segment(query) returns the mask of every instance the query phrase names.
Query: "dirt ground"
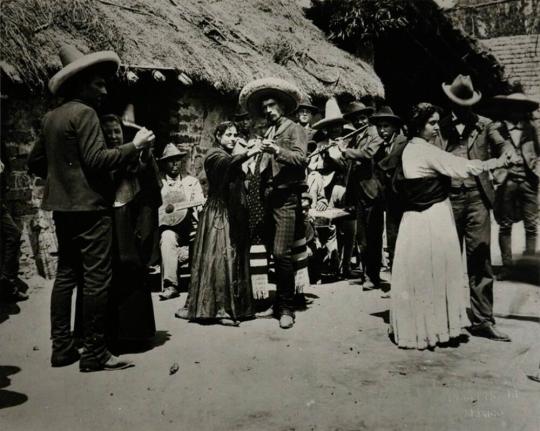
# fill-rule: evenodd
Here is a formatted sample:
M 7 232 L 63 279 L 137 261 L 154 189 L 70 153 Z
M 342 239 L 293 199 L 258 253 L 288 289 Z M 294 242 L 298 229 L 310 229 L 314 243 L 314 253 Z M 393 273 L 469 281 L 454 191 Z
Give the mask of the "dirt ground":
M 20 313 L 11 315 L 0 327 L 1 367 L 11 381 L 1 392 L 0 399 L 14 406 L 0 410 L 0 428 L 4 430 L 90 430 L 103 429 L 126 430 L 388 430 L 540 430 L 540 385 L 527 379 L 526 374 L 537 367 L 540 360 L 539 325 L 540 296 L 537 288 L 517 283 L 499 283 L 496 290 L 497 315 L 513 315 L 498 319 L 499 327 L 513 337 L 513 343 L 499 343 L 473 337 L 458 347 L 419 352 L 397 349 L 387 337 L 388 299 L 382 299 L 379 291 L 363 291 L 360 286 L 344 282 L 312 287 L 309 292 L 314 302 L 309 310 L 298 313 L 296 326 L 289 331 L 280 330 L 276 320 L 257 320 L 243 323 L 239 328 L 199 325 L 176 319 L 172 314 L 185 298 L 161 303 L 154 297 L 158 334 L 156 346 L 147 352 L 127 355 L 137 363 L 135 367 L 121 372 L 79 373 L 77 365 L 55 370 L 48 365 L 50 353 L 48 311 L 50 285 L 39 288 L 34 280 L 30 300 L 19 305 Z M 180 371 L 170 376 L 169 367 L 176 362 Z
M 309 309 L 297 314 L 297 323 L 292 330 L 280 330 L 276 320 L 256 320 L 243 323 L 240 327 L 202 326 L 174 318 L 174 311 L 184 303 L 185 297 L 166 302 L 154 301 L 158 334 L 154 348 L 144 352 L 125 355 L 136 362 L 134 368 L 118 372 L 80 373 L 77 365 L 56 369 L 50 368 L 49 313 L 50 282 L 29 279 L 31 298 L 4 311 L 0 328 L 0 406 L 0 430 L 25 431 L 117 430 L 284 431 L 300 430 L 335 431 L 379 430 L 458 431 L 479 430 L 540 431 L 540 385 L 525 376 L 538 369 L 540 358 L 540 288 L 514 282 L 497 282 L 495 292 L 495 310 L 500 329 L 512 335 L 513 343 L 500 343 L 472 337 L 457 348 L 438 348 L 433 351 L 399 350 L 387 337 L 389 299 L 382 299 L 380 291 L 364 291 L 361 286 L 346 282 L 311 287 L 308 292 L 313 302 Z M 169 371 L 174 362 L 180 367 L 172 376 Z

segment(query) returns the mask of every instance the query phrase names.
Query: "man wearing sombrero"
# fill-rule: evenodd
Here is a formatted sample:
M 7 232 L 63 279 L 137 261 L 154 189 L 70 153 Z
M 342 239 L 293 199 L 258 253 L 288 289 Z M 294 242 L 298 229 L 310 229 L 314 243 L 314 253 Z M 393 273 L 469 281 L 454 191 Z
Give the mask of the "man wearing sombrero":
M 470 313 L 471 325 L 470 330 L 471 334 L 498 341 L 510 341 L 509 337 L 496 328 L 493 313 L 493 274 L 490 253 L 491 224 L 490 213 L 494 200 L 494 189 L 487 171 L 477 176 L 464 179 L 452 179 L 450 196 L 460 243 L 465 239 L 471 308 Z M 458 75 L 451 84 L 442 83 L 442 88 L 449 101 L 451 113 L 440 121 L 440 134 L 437 144 L 443 149 L 457 156 L 469 159 L 488 160 L 493 148 L 503 145 L 504 141 L 497 129 L 497 125 L 489 120 L 474 113 L 471 108 L 481 99 L 481 93 L 475 90 L 469 76 Z
M 32 149 L 28 162 L 30 171 L 46 179 L 42 208 L 53 212 L 58 242 L 58 267 L 51 297 L 51 327 L 52 349 L 51 366 L 56 367 L 70 365 L 80 359 L 80 371 L 114 370 L 126 368 L 132 364 L 111 355 L 105 344 L 107 298 L 111 285 L 112 216 L 111 211 L 115 191 L 110 172 L 128 163 L 138 156 L 140 150 L 151 145 L 154 139 L 153 133 L 145 129 L 138 132 L 131 143 L 110 149 L 106 147 L 96 109 L 98 109 L 107 94 L 105 78 L 116 73 L 120 60 L 113 51 L 105 51 L 84 55 L 72 46 L 63 46 L 59 52 L 63 68 L 50 79 L 48 87 L 53 95 L 64 97 L 64 103 L 44 116 L 41 138 Z M 70 329 L 72 291 L 82 283 L 83 325 L 84 336 L 82 352 L 79 356 Z
M 383 144 L 383 140 L 379 135 L 375 126 L 369 123 L 369 118 L 375 110 L 359 101 L 353 101 L 346 106 L 344 116 L 345 120 L 349 121 L 359 133 L 354 136 L 347 149 L 343 151 L 343 158 L 348 161 L 345 200 L 349 205 L 357 207 L 356 239 L 359 247 L 364 271 L 374 287 L 379 287 L 381 282 L 380 273 L 382 262 L 382 237 L 377 234 L 383 227 L 382 187 L 379 180 L 375 174 L 375 162 L 374 158 Z
M 540 145 L 537 131 L 531 119 L 531 115 L 539 106 L 539 102 L 524 95 L 520 82 L 514 82 L 511 94 L 495 96 L 491 102 L 496 118 L 501 121 L 499 130 L 506 142 L 497 150 L 500 154 L 509 151 L 513 154 L 514 163 L 511 167 L 498 170 L 494 172 L 495 180 L 499 185 L 496 191 L 494 210 L 494 216 L 499 225 L 499 243 L 503 266 L 502 270 L 498 276 L 499 280 L 505 279 L 512 271 L 512 224 L 523 220 L 526 238 L 524 255 L 535 255 L 536 248 L 538 213 L 538 200 L 539 170 L 538 158 L 540 154 Z
M 306 162 L 307 139 L 304 129 L 285 116 L 295 112 L 302 96 L 296 86 L 280 78 L 264 78 L 252 81 L 243 88 L 239 96 L 240 103 L 252 117 L 263 117 L 267 120 L 269 127 L 265 134 L 262 146 L 261 170 L 266 183 L 269 226 L 267 230 L 271 233 L 268 242 L 274 257 L 277 289 L 276 300 L 273 312 L 279 319 L 280 327 L 284 329 L 291 328 L 294 324 L 294 314 L 295 274 L 292 253 L 293 243 L 304 236 L 304 225 L 301 196 L 306 189 Z

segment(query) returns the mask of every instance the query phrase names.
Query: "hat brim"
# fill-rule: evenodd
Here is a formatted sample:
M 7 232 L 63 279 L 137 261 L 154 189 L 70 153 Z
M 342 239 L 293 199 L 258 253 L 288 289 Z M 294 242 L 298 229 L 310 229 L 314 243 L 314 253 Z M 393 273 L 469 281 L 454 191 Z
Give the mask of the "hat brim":
M 262 101 L 272 98 L 276 99 L 282 106 L 284 110 L 284 114 L 288 115 L 294 112 L 297 108 L 302 97 L 299 89 L 294 85 L 280 78 L 263 78 L 248 83 L 242 90 L 239 97 L 239 102 L 243 109 L 251 115 L 258 117 L 263 116 L 262 107 Z
M 374 112 L 374 108 L 370 107 L 365 107 L 365 108 L 353 110 L 353 111 L 343 114 L 343 118 L 346 120 L 349 120 L 356 115 L 362 114 L 368 117 L 370 117 L 373 113 Z
M 114 75 L 117 71 L 120 64 L 120 60 L 117 54 L 112 51 L 101 51 L 86 55 L 70 63 L 59 71 L 49 80 L 48 85 L 50 92 L 54 95 L 60 94 L 65 83 L 79 73 L 91 67 L 97 67 L 100 72 L 107 76 Z
M 479 102 L 482 97 L 481 92 L 477 91 L 473 91 L 473 96 L 468 99 L 463 99 L 456 96 L 452 93 L 450 89 L 452 85 L 443 83 L 442 88 L 447 97 L 453 102 L 461 106 L 470 106 L 474 105 Z
M 158 161 L 163 161 L 171 159 L 180 158 L 182 158 L 189 154 L 188 153 L 188 152 L 183 151 L 185 152 L 181 152 L 178 154 L 170 155 L 159 158 Z
M 318 112 L 319 110 L 317 107 L 309 104 L 299 104 L 297 107 L 297 111 L 303 108 L 303 109 L 307 109 L 313 112 Z
M 506 110 L 510 110 L 524 112 L 532 112 L 539 108 L 540 103 L 534 100 L 530 99 L 520 99 L 514 98 L 507 96 L 496 96 L 492 98 L 492 103 L 495 109 Z
M 389 121 L 393 121 L 402 125 L 403 121 L 399 116 L 390 114 L 374 114 L 369 118 L 371 123 L 376 123 L 383 120 Z
M 320 130 L 332 126 L 336 125 L 341 124 L 341 125 L 346 123 L 346 120 L 341 116 L 342 117 L 325 118 L 313 124 L 311 127 L 316 130 Z

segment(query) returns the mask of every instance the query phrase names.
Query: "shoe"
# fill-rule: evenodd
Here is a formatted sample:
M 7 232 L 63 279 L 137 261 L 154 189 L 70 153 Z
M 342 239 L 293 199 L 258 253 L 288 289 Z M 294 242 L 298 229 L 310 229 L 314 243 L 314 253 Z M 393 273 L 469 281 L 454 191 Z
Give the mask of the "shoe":
M 284 329 L 288 329 L 293 327 L 294 325 L 294 318 L 290 315 L 286 314 L 282 314 L 280 318 L 279 323 L 280 328 Z
M 179 297 L 179 293 L 178 290 L 173 287 L 167 287 L 163 292 L 159 294 L 160 299 L 163 300 L 168 300 L 174 298 Z
M 15 290 L 7 295 L 8 299 L 15 302 L 24 301 L 28 299 L 29 299 L 29 295 L 25 293 L 18 290 Z
M 275 314 L 274 311 L 273 307 L 271 307 L 261 312 L 255 314 L 256 318 L 273 318 Z
M 501 332 L 491 323 L 487 323 L 471 327 L 469 330 L 470 333 L 475 336 L 487 338 L 494 341 L 510 342 L 511 338 L 508 335 Z
M 116 356 L 111 355 L 111 356 L 107 362 L 101 364 L 96 361 L 92 360 L 81 360 L 80 365 L 80 371 L 83 372 L 110 371 L 126 369 L 135 366 L 131 361 L 122 360 Z
M 175 313 L 175 317 L 182 319 L 190 320 L 189 319 L 189 311 L 187 307 L 182 307 L 184 308 L 179 308 Z
M 80 360 L 80 355 L 77 349 L 73 348 L 66 353 L 60 354 L 52 352 L 51 361 L 51 366 L 56 368 L 57 367 L 61 367 L 68 366 Z
M 496 279 L 499 281 L 509 280 L 511 278 L 512 272 L 511 268 L 510 268 L 506 266 L 506 267 L 501 268 L 500 272 L 497 274 Z

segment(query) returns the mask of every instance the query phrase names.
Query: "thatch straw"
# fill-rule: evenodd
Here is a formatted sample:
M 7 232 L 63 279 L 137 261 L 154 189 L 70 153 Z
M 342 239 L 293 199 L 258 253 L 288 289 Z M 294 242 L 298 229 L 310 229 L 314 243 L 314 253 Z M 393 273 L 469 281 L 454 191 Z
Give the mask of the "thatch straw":
M 13 0 L 4 4 L 1 16 L 3 29 L 0 50 L 3 59 L 17 70 L 25 83 L 35 88 L 43 84 L 51 73 L 60 66 L 57 56 L 58 48 L 62 42 L 72 43 L 84 51 L 99 49 L 116 49 L 124 63 L 133 66 L 172 67 L 185 72 L 195 80 L 208 83 L 223 93 L 236 93 L 248 82 L 255 78 L 272 75 L 293 81 L 306 93 L 323 97 L 347 92 L 357 96 L 384 94 L 383 87 L 371 66 L 327 42 L 323 33 L 305 17 L 298 3 L 285 0 L 185 0 L 181 1 L 149 0 L 48 0 Z

